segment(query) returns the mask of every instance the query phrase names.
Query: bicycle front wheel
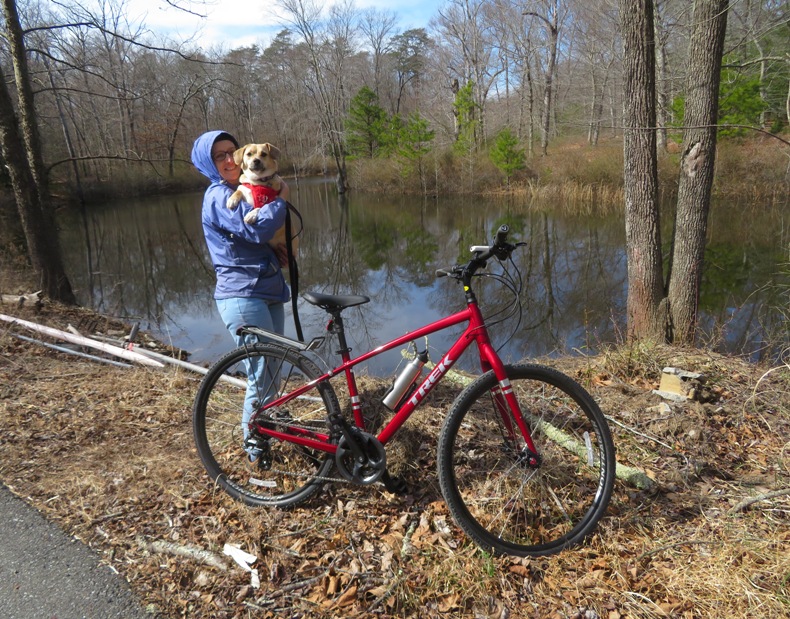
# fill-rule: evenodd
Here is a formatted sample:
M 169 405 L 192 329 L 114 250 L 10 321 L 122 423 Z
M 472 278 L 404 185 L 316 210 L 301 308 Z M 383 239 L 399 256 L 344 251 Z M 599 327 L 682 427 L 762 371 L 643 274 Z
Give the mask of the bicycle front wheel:
M 198 454 L 211 479 L 232 497 L 252 506 L 292 506 L 305 501 L 320 489 L 333 467 L 333 458 L 325 452 L 269 437 L 259 432 L 256 428 L 263 427 L 301 436 L 330 435 L 328 416 L 340 409 L 332 387 L 325 382 L 281 407 L 260 410 L 267 403 L 319 377 L 321 373 L 315 364 L 295 350 L 268 343 L 257 343 L 233 350 L 215 363 L 202 381 L 193 407 L 193 431 Z M 253 412 L 247 427 L 249 434 L 258 442 L 260 457 L 258 466 L 251 466 L 249 454 L 245 449 L 245 439 L 242 418 L 245 403 Z
M 579 542 L 591 533 L 607 509 L 615 477 L 615 452 L 609 429 L 599 407 L 588 393 L 568 376 L 547 367 L 526 364 L 506 366 L 507 375 L 538 453 L 540 463 L 533 467 L 527 463 L 525 443 L 514 423 L 509 409 L 503 402 L 498 382 L 492 372 L 488 372 L 469 385 L 456 399 L 441 431 L 438 449 L 438 472 L 442 493 L 457 524 L 481 547 L 496 554 L 523 556 L 551 555 Z

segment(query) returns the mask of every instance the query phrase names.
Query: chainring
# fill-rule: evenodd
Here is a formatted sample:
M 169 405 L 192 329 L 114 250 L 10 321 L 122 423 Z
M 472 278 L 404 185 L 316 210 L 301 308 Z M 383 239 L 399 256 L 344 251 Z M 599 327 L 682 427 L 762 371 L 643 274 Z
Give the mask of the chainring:
M 356 458 L 347 438 L 342 436 L 338 444 L 335 459 L 337 469 L 341 476 L 348 481 L 363 485 L 370 485 L 379 480 L 386 470 L 386 453 L 384 447 L 377 438 L 367 433 L 359 431 L 355 433 L 355 438 L 363 449 L 364 453 L 364 461 L 360 461 Z

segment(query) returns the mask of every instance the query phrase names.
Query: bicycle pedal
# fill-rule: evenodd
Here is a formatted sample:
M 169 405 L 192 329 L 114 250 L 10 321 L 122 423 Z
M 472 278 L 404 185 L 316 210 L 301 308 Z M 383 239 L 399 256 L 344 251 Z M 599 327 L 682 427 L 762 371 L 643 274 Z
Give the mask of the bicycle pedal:
M 392 476 L 386 471 L 382 476 L 381 480 L 388 492 L 398 495 L 405 495 L 409 493 L 409 486 L 402 477 L 396 476 Z

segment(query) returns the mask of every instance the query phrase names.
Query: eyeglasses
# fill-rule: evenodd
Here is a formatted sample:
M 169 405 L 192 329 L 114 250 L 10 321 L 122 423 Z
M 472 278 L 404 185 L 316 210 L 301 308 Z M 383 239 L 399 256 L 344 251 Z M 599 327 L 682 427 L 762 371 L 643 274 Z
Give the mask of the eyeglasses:
M 231 149 L 233 150 L 221 151 L 212 154 L 213 161 L 216 163 L 220 163 L 224 162 L 227 157 L 233 158 L 233 155 L 236 149 Z

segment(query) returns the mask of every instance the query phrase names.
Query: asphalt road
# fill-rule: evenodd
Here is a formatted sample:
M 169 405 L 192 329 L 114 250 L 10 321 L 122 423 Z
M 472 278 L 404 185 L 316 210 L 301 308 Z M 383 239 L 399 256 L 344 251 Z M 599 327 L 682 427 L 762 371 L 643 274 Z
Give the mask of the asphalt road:
M 100 564 L 98 555 L 85 545 L 67 535 L 38 512 L 11 493 L 5 485 L 0 484 L 0 619 L 152 619 L 132 593 L 126 581 L 105 565 Z

